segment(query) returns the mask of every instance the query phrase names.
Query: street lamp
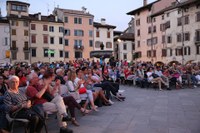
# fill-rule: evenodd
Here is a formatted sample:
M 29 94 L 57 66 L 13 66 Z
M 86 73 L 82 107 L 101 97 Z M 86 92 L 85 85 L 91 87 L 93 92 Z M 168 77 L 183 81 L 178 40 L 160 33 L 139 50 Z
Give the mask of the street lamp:
M 182 45 L 182 66 L 184 63 L 184 21 L 183 16 L 184 18 L 184 12 L 183 8 L 180 7 L 179 9 L 181 9 L 181 24 L 182 32 L 181 30 L 182 34 L 182 39 L 181 37 Z M 177 4 L 180 4 L 179 0 L 175 0 L 179 3 Z

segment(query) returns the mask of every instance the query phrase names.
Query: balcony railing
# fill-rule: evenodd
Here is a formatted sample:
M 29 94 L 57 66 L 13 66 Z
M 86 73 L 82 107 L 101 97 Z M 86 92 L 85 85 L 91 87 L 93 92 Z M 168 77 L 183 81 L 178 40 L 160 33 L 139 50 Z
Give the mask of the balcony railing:
M 30 52 L 30 48 L 26 47 L 24 47 L 23 50 L 25 52 Z
M 84 48 L 84 46 L 80 45 L 74 45 L 74 49 L 77 50 L 83 50 Z
M 18 51 L 18 47 L 10 47 L 10 50 L 14 51 Z

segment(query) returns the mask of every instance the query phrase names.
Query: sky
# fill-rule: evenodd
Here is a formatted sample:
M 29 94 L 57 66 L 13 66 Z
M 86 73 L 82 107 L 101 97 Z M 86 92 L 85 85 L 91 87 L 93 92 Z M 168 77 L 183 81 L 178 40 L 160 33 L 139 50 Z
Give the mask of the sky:
M 78 10 L 82 10 L 81 8 L 84 6 L 90 14 L 94 15 L 94 21 L 96 22 L 100 22 L 101 18 L 105 18 L 106 20 L 106 24 L 117 26 L 115 30 L 122 31 L 124 31 L 128 26 L 129 21 L 130 21 L 132 16 L 125 14 L 127 13 L 142 6 L 143 6 L 143 0 L 21 0 L 20 1 L 30 3 L 29 12 L 31 14 L 41 12 L 43 16 L 44 15 L 51 14 L 54 8 L 59 6 L 59 8 L 69 9 Z M 6 16 L 6 0 L 0 0 L 0 5 L 1 11 L 3 16 Z M 154 1 L 156 0 L 148 0 L 148 4 Z M 15 0 L 15 1 L 19 1 L 19 0 Z

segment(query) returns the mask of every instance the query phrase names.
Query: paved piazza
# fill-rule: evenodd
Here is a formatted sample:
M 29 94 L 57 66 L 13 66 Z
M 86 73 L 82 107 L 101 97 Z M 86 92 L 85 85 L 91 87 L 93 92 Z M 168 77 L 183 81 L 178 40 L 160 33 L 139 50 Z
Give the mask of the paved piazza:
M 99 108 L 99 112 L 93 112 L 87 116 L 83 116 L 77 111 L 77 119 L 81 126 L 79 127 L 74 127 L 70 122 L 69 127 L 74 130 L 74 133 L 200 133 L 200 88 L 190 89 L 184 89 L 168 91 L 167 90 L 161 91 L 156 90 L 152 89 L 143 89 L 131 86 L 121 86 L 120 89 L 125 91 L 123 93 L 126 97 L 126 101 L 122 102 L 119 102 L 113 99 L 115 105 L 109 106 L 104 106 Z M 55 119 L 52 116 L 48 121 L 49 133 L 58 133 L 59 128 Z
M 184 89 L 168 91 L 160 91 L 152 89 L 143 89 L 131 86 L 121 86 L 120 89 L 125 91 L 123 93 L 126 97 L 126 102 L 120 102 L 113 100 L 115 104 L 109 107 L 105 106 L 99 108 L 99 112 L 93 112 L 89 115 L 85 116 L 81 116 L 79 112 L 77 112 L 77 119 L 81 126 L 79 127 L 74 127 L 70 122 L 69 127 L 74 130 L 74 133 L 200 133 L 200 88 L 190 89 Z M 50 133 L 58 132 L 55 127 L 55 123 L 58 123 L 52 118 L 48 122 L 48 126 Z

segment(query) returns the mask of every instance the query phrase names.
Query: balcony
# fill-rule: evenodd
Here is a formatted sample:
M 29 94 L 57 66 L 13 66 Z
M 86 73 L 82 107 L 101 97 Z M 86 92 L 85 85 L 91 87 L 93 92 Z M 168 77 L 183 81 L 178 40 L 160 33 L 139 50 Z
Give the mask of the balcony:
M 13 51 L 18 51 L 18 47 L 10 47 L 10 50 Z
M 30 48 L 26 47 L 24 47 L 23 50 L 25 52 L 30 52 Z
M 74 49 L 77 50 L 83 50 L 84 48 L 84 46 L 80 45 L 74 45 Z

